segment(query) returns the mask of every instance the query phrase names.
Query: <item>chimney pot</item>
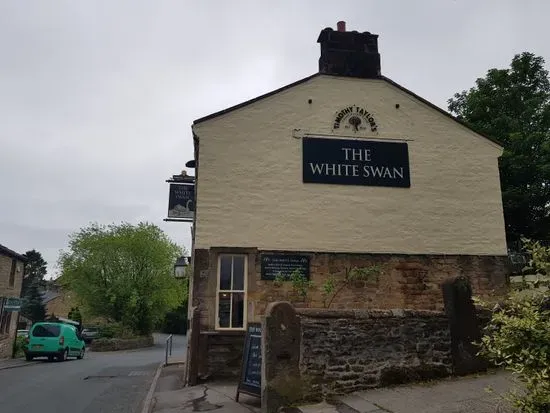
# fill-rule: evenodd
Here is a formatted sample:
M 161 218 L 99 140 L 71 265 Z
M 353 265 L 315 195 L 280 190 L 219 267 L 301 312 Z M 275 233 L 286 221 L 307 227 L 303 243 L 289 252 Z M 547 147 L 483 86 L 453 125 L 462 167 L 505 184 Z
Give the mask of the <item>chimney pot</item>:
M 344 21 L 338 21 L 337 24 L 337 31 L 340 32 L 345 32 L 346 30 L 346 22 Z

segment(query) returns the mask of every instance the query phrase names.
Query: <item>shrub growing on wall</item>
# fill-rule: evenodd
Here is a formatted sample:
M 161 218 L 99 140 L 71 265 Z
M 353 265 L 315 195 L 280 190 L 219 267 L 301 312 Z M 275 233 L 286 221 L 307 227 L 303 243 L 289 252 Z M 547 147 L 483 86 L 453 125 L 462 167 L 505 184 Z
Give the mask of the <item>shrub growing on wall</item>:
M 480 354 L 486 357 L 495 364 L 515 373 L 527 391 L 520 389 L 510 394 L 509 397 L 514 406 L 521 412 L 528 413 L 550 412 L 550 296 L 548 292 L 529 285 L 526 289 L 512 292 L 504 304 L 496 308 L 482 338 Z M 550 268 L 550 250 L 542 251 L 543 247 L 536 243 L 526 242 L 526 246 L 531 256 L 530 265 L 532 272 L 540 275 Z

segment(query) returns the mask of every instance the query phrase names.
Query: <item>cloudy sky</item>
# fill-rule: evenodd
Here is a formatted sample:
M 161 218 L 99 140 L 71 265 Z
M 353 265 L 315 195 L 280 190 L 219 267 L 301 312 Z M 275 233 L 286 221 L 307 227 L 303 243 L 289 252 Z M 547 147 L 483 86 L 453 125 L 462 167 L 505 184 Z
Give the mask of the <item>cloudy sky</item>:
M 316 72 L 319 54 L 318 31 L 345 19 L 348 30 L 369 31 L 379 34 L 382 73 L 445 109 L 448 97 L 470 86 L 491 67 L 506 67 L 515 53 L 530 51 L 550 61 L 549 25 L 550 3 L 546 0 L 487 0 L 313 1 L 133 0 L 0 0 L 0 243 L 21 253 L 33 248 L 43 252 L 53 276 L 59 251 L 65 247 L 70 233 L 91 222 L 107 223 L 146 220 L 160 225 L 176 242 L 190 248 L 190 224 L 162 222 L 167 213 L 168 177 L 183 170 L 185 162 L 192 158 L 191 124 L 194 119 L 254 97 Z

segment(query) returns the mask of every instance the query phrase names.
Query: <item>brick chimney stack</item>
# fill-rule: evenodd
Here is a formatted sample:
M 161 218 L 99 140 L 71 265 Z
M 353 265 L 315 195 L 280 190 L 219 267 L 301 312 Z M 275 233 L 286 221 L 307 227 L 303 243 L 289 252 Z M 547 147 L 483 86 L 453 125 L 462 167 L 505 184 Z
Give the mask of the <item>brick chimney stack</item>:
M 340 20 L 337 24 L 337 32 L 330 28 L 326 28 L 321 31 L 317 41 L 321 46 L 321 55 L 319 61 L 319 72 L 332 75 L 365 78 L 377 78 L 381 76 L 380 58 L 377 41 L 378 35 L 367 32 L 360 33 L 356 31 L 346 32 L 346 23 Z

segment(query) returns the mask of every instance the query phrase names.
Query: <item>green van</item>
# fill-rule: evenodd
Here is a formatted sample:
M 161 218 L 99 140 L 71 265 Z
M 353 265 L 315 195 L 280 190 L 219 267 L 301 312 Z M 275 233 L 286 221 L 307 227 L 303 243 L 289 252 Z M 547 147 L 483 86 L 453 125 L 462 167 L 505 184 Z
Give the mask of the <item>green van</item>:
M 64 361 L 69 357 L 75 357 L 80 360 L 84 357 L 85 349 L 85 344 L 77 328 L 73 325 L 57 322 L 38 322 L 32 326 L 26 339 L 26 345 L 24 349 L 26 360 L 30 361 L 35 357 L 47 357 L 51 361 L 55 358 L 59 361 Z

